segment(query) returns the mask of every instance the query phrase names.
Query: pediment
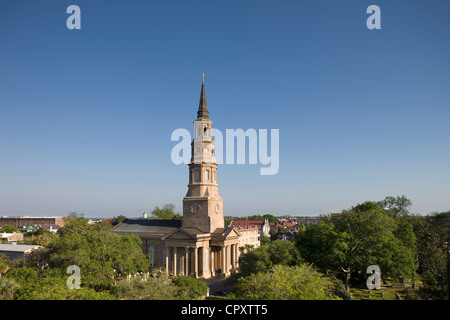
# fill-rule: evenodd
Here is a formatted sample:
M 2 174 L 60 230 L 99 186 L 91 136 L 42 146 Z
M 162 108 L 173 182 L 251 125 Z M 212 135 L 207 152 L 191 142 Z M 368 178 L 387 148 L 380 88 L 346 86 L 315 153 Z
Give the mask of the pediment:
M 164 237 L 162 238 L 165 240 L 192 240 L 196 238 L 193 235 L 182 229 L 178 229 L 168 234 Z
M 237 229 L 233 227 L 228 227 L 225 231 L 223 235 L 224 235 L 224 239 L 229 239 L 239 237 L 242 235 L 237 231 Z

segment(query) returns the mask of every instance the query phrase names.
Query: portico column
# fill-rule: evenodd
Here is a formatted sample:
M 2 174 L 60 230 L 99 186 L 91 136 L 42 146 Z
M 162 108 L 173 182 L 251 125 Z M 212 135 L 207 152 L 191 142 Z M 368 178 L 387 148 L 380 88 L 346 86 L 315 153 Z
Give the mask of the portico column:
M 231 271 L 232 268 L 234 263 L 233 254 L 233 245 L 229 245 L 229 270 L 227 271 Z
M 231 247 L 231 263 L 232 269 L 235 269 L 235 244 L 232 244 Z
M 228 245 L 227 250 L 228 251 L 227 258 L 228 256 L 227 265 L 227 273 L 229 273 L 231 268 L 232 262 L 232 246 L 230 245 Z
M 166 246 L 165 249 L 165 258 L 164 256 L 165 262 L 165 274 L 167 275 L 169 272 L 169 256 L 170 252 L 169 251 L 170 249 L 171 248 Z
M 239 266 L 239 260 L 241 253 L 240 254 L 240 249 L 239 244 L 236 244 L 236 263 L 238 268 Z
M 189 259 L 188 261 L 189 253 L 189 249 L 191 248 L 187 247 L 185 249 L 185 266 L 184 275 L 186 276 L 190 275 L 188 274 L 189 266 Z
M 222 246 L 221 249 L 221 270 L 222 268 L 221 272 L 224 273 L 225 273 L 225 246 Z
M 210 262 L 209 260 L 210 265 L 209 268 L 211 275 L 211 276 L 215 275 L 215 269 L 214 271 L 215 264 L 214 260 L 215 258 L 215 254 L 212 249 L 212 246 L 209 250 L 210 258 Z
M 177 276 L 177 247 L 172 247 L 173 249 L 173 275 L 176 276 Z
M 229 267 L 230 259 L 229 261 L 230 255 L 229 256 L 230 251 L 230 248 L 228 244 L 226 247 L 225 245 L 225 273 L 228 273 L 229 271 Z
M 194 248 L 193 249 L 193 268 L 194 277 L 198 278 L 198 248 L 196 247 Z

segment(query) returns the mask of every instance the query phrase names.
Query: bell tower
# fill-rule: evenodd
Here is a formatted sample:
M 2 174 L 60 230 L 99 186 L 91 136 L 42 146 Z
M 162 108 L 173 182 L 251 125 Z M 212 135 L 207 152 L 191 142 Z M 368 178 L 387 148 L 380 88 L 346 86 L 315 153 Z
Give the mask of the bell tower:
M 199 106 L 197 113 L 197 118 L 194 122 L 194 138 L 191 144 L 191 161 L 189 165 L 189 181 L 187 193 L 183 200 L 183 208 L 182 227 L 188 228 L 193 227 L 197 228 L 206 233 L 212 233 L 218 228 L 224 228 L 223 207 L 223 201 L 218 192 L 217 175 L 217 165 L 214 153 L 214 141 L 211 134 L 212 122 L 209 118 L 206 99 L 204 79 L 204 75 L 202 72 L 202 82 Z

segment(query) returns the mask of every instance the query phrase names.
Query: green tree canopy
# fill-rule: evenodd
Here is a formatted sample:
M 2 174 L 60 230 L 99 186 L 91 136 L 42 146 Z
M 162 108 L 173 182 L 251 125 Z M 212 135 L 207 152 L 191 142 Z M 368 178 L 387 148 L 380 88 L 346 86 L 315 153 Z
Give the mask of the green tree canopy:
M 9 269 L 12 263 L 10 259 L 4 254 L 0 253 L 0 279 L 2 275 L 2 274 L 6 273 Z
M 335 300 L 340 299 L 333 293 L 335 290 L 335 286 L 331 280 L 321 274 L 309 265 L 303 264 L 296 266 L 276 265 L 271 269 L 237 279 L 236 292 L 229 296 L 237 299 L 260 300 Z
M 25 233 L 24 238 L 25 239 L 21 242 L 24 244 L 31 244 L 43 246 L 46 246 L 56 239 L 57 239 L 57 235 L 53 232 L 46 230 L 43 228 L 39 228 L 38 230 Z
M 177 276 L 172 279 L 172 283 L 178 288 L 177 296 L 182 299 L 186 300 L 187 299 L 198 299 L 206 295 L 207 291 L 208 291 L 208 287 L 204 279 L 198 279 L 188 276 Z
M 0 228 L 0 233 L 9 233 L 18 232 L 20 231 L 19 228 L 9 225 L 4 225 L 4 226 Z
M 440 212 L 442 213 L 435 212 L 428 216 L 426 220 L 431 224 L 439 236 L 442 242 L 450 242 L 450 211 L 445 211 L 447 212 Z
M 448 277 L 446 270 L 448 262 L 444 238 L 448 235 L 441 231 L 445 227 L 445 223 L 437 223 L 433 219 L 437 214 L 433 214 L 430 216 L 410 215 L 407 220 L 412 224 L 417 243 L 415 251 L 415 257 L 419 264 L 417 272 L 422 275 L 422 285 L 419 289 L 418 293 L 418 297 L 424 299 L 442 299 L 446 293 L 444 287 Z
M 378 265 L 383 275 L 395 278 L 412 273 L 415 268 L 415 263 L 413 252 L 415 241 L 411 226 L 406 221 L 398 222 L 391 217 L 378 204 L 371 202 L 365 202 L 354 207 L 349 210 L 344 210 L 342 214 L 330 217 L 322 217 L 320 224 L 308 226 L 305 231 L 299 234 L 297 245 L 302 257 L 323 269 L 329 268 L 344 274 L 346 288 L 349 289 L 349 282 L 353 272 L 365 273 L 366 269 L 369 265 Z
M 64 217 L 63 216 L 64 226 L 59 229 L 58 232 L 59 235 L 62 236 L 68 235 L 73 233 L 74 234 L 85 235 L 88 231 L 90 226 L 87 219 L 84 218 L 84 214 L 79 214 L 75 212 L 71 212 L 68 216 Z
M 403 195 L 395 197 L 391 196 L 387 196 L 384 200 L 377 202 L 378 205 L 394 218 L 400 216 L 405 216 L 409 215 L 409 209 L 412 205 L 412 202 L 407 198 Z
M 163 274 L 156 276 L 148 277 L 140 276 L 130 279 L 119 281 L 116 286 L 112 290 L 117 298 L 123 300 L 169 300 L 178 299 L 178 288 L 171 283 L 171 279 Z
M 121 235 L 111 231 L 109 226 L 105 223 L 89 225 L 82 217 L 68 219 L 58 239 L 52 242 L 46 247 L 32 252 L 27 263 L 31 266 L 37 266 L 42 269 L 47 268 L 58 269 L 64 273 L 69 265 L 76 265 L 80 267 L 81 271 L 81 277 L 84 284 L 96 289 L 109 289 L 113 285 L 115 276 L 121 275 L 125 275 L 142 271 L 148 271 L 149 263 L 142 250 L 140 238 L 136 235 L 132 234 Z
M 302 260 L 294 242 L 278 240 L 260 246 L 260 247 L 248 252 L 239 258 L 239 267 L 241 276 L 246 276 L 263 271 L 268 271 L 275 265 L 279 264 L 281 265 L 292 266 L 300 264 Z
M 160 209 L 157 205 L 155 208 L 151 213 L 154 218 L 163 219 L 181 219 L 181 215 L 179 213 L 175 213 L 175 205 L 173 204 L 166 204 L 161 208 Z
M 116 217 L 111 218 L 113 219 L 112 220 L 111 224 L 114 226 L 122 222 L 126 219 L 128 218 L 124 215 L 120 215 Z
M 67 274 L 58 269 L 49 269 L 41 272 L 34 268 L 22 266 L 11 270 L 5 278 L 12 280 L 16 283 L 16 287 L 13 289 L 15 299 L 20 300 L 107 300 L 114 299 L 114 296 L 106 292 L 101 291 L 99 292 L 87 286 L 83 286 L 79 289 L 68 289 L 66 281 L 68 276 Z

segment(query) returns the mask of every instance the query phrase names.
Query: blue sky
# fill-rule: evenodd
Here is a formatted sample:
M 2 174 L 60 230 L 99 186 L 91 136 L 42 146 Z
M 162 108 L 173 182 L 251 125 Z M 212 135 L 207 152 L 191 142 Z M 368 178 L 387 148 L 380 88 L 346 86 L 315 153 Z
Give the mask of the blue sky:
M 304 1 L 245 0 L 237 1 L 140 1 L 110 0 L 32 1 L 0 0 L 0 215 L 64 215 L 71 211 L 82 212 L 91 217 L 138 216 L 166 203 L 174 203 L 179 211 L 187 189 L 188 177 L 187 165 L 173 165 L 169 154 L 176 143 L 170 140 L 172 131 L 180 127 L 192 130 L 200 96 L 201 72 L 205 73 L 207 102 L 214 127 L 220 129 L 280 129 L 280 168 L 275 176 L 259 176 L 260 165 L 220 165 L 218 174 L 219 190 L 224 202 L 224 214 L 240 216 L 261 213 L 300 215 L 314 215 L 337 212 L 368 200 L 380 200 L 388 196 L 406 195 L 413 203 L 412 212 L 425 214 L 450 210 L 450 1 L 382 1 L 378 0 Z M 68 30 L 66 9 L 71 3 L 81 7 L 81 30 Z M 366 28 L 367 7 L 372 4 L 381 7 L 381 31 Z

